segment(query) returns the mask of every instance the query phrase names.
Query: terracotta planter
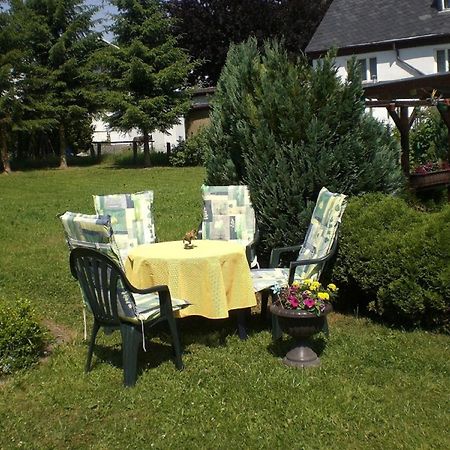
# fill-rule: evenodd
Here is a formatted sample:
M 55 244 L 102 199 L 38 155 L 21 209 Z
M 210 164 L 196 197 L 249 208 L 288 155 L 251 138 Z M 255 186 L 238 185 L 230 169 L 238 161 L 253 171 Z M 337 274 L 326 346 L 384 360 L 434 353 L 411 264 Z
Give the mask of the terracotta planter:
M 319 316 L 310 312 L 299 310 L 290 310 L 274 304 L 270 308 L 271 313 L 277 316 L 281 330 L 298 340 L 297 346 L 288 352 L 283 359 L 283 363 L 289 366 L 300 368 L 307 367 L 316 367 L 320 365 L 320 360 L 316 353 L 311 348 L 308 343 L 308 338 L 319 332 L 323 329 L 326 322 L 326 317 L 328 313 L 332 311 L 332 307 L 329 303 L 325 305 L 325 310 Z
M 410 174 L 410 184 L 412 188 L 416 189 L 420 189 L 433 188 L 431 187 L 450 185 L 450 169 L 433 172 L 422 174 Z

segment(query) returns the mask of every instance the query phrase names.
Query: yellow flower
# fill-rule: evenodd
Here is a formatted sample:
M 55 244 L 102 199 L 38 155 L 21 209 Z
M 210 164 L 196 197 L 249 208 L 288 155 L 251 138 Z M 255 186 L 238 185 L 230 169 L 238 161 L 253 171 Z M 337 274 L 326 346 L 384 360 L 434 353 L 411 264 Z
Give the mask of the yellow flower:
M 314 281 L 313 281 L 310 286 L 310 289 L 314 291 L 315 290 L 316 290 L 321 286 L 320 282 Z
M 320 292 L 319 294 L 318 292 L 318 298 L 322 300 L 327 300 L 325 301 L 329 300 L 329 294 L 324 292 Z
M 304 281 L 303 279 L 303 284 L 307 286 L 311 285 L 313 282 L 313 280 L 311 279 L 305 279 Z
M 333 292 L 337 290 L 337 288 L 335 284 L 331 283 L 329 284 L 328 284 L 327 288 Z
M 296 280 L 294 282 L 293 280 L 292 286 L 294 287 L 298 287 L 300 286 L 300 282 Z

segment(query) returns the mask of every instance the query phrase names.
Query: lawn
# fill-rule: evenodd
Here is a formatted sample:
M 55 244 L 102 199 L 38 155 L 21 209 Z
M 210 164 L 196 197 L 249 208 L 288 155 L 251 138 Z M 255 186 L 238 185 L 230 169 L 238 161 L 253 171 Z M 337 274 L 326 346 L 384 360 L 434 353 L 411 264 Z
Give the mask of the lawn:
M 301 371 L 283 366 L 279 359 L 293 343 L 286 337 L 277 345 L 272 344 L 268 328 L 255 312 L 249 324 L 249 340 L 239 341 L 232 320 L 214 321 L 188 318 L 179 322 L 184 350 L 185 371 L 177 372 L 172 361 L 168 335 L 162 326 L 141 357 L 140 373 L 135 389 L 123 389 L 119 337 L 101 335 L 92 372 L 85 376 L 83 369 L 87 349 L 82 337 L 81 301 L 78 286 L 70 277 L 67 251 L 57 214 L 64 211 L 93 212 L 92 194 L 154 190 L 157 234 L 160 241 L 180 239 L 185 231 L 197 225 L 201 216 L 200 186 L 205 172 L 199 168 L 118 169 L 106 164 L 101 166 L 55 170 L 28 171 L 0 177 L 0 296 L 13 302 L 25 297 L 33 303 L 40 317 L 64 342 L 55 347 L 50 357 L 31 370 L 0 381 L 0 448 L 87 448 L 102 449 L 143 448 L 309 448 L 387 449 L 450 448 L 448 425 L 450 421 L 450 344 L 447 336 L 418 331 L 406 332 L 376 324 L 367 319 L 333 313 L 330 319 L 330 338 L 319 336 L 314 345 L 321 353 L 322 367 Z

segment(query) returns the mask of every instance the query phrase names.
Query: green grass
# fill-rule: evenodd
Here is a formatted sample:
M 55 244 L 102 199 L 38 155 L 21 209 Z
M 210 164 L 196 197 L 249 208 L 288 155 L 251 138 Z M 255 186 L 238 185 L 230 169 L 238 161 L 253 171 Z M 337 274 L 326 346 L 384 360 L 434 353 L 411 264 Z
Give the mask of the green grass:
M 180 321 L 186 370 L 177 372 L 172 362 L 169 340 L 164 328 L 159 329 L 141 360 L 138 382 L 134 389 L 123 389 L 119 336 L 101 336 L 90 375 L 83 374 L 86 346 L 82 339 L 81 301 L 78 286 L 69 275 L 67 251 L 57 213 L 67 210 L 93 213 L 92 194 L 154 189 L 157 232 L 160 241 L 179 239 L 185 231 L 197 225 L 201 216 L 200 187 L 204 174 L 201 168 L 117 169 L 104 165 L 97 167 L 75 168 L 67 170 L 31 171 L 0 177 L 0 296 L 13 301 L 19 297 L 28 298 L 43 317 L 48 317 L 71 336 L 68 342 L 57 347 L 49 359 L 33 369 L 3 381 L 0 385 L 0 448 L 84 448 L 107 449 L 140 448 L 252 448 L 450 449 L 448 426 L 450 422 L 450 369 L 448 336 L 417 331 L 403 332 L 349 316 L 331 314 L 331 335 L 327 341 L 319 336 L 315 341 L 316 349 L 321 350 L 322 367 L 304 371 L 286 368 L 279 360 L 293 343 L 287 338 L 274 347 L 269 332 L 255 314 L 249 324 L 250 339 L 242 343 L 236 336 L 232 320 L 212 321 L 188 318 Z

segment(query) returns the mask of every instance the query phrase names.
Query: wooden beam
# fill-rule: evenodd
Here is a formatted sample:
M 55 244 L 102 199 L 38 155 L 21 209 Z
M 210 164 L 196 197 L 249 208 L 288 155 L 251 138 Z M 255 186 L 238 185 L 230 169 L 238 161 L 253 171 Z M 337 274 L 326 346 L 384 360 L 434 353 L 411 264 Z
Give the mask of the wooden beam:
M 408 114 L 408 106 L 400 106 L 400 117 L 396 112 L 394 104 L 390 104 L 387 108 L 389 114 L 392 119 L 396 125 L 400 133 L 401 141 L 401 166 L 403 171 L 405 175 L 409 175 L 409 133 L 413 120 L 409 120 L 416 114 L 416 110 L 413 111 L 411 118 Z
M 417 100 L 413 99 L 407 100 L 372 100 L 368 99 L 364 102 L 366 107 L 387 107 L 392 104 L 396 107 L 406 106 L 413 107 L 424 106 L 429 107 L 434 105 L 428 100 Z

